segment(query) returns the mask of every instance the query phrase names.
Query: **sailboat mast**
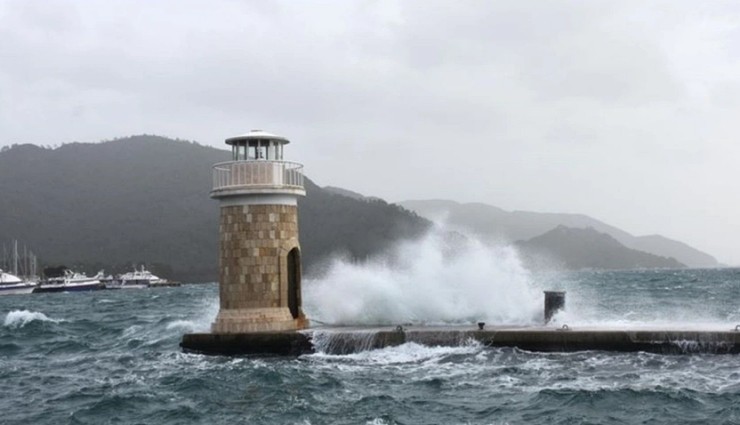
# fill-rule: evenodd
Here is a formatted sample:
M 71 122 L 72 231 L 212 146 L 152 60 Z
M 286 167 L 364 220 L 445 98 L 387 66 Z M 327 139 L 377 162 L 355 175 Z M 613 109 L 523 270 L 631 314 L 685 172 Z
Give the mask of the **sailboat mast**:
M 37 260 L 36 256 L 32 251 L 31 254 L 31 275 L 33 278 L 37 277 Z
M 13 274 L 17 276 L 18 272 L 18 251 L 17 240 L 14 240 L 13 255 Z

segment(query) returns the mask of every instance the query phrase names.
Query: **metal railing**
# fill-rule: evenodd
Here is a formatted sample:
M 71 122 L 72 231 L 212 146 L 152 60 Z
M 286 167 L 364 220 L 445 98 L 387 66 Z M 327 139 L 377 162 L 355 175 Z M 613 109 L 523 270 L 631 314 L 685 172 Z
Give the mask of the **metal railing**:
M 303 189 L 303 165 L 295 162 L 270 160 L 250 160 L 246 161 L 234 161 L 218 163 L 213 166 L 213 190 L 228 189 L 240 187 L 252 188 L 263 187 L 281 187 Z

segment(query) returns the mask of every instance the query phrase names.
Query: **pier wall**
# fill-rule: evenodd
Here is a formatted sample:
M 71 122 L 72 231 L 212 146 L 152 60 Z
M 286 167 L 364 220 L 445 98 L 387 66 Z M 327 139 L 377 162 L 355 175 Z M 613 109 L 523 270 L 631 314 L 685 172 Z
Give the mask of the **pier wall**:
M 493 329 L 479 330 L 460 328 L 433 328 L 416 327 L 408 329 L 398 328 L 364 328 L 349 329 L 335 328 L 311 330 L 296 332 L 270 332 L 230 335 L 206 334 L 186 334 L 181 345 L 184 350 L 209 354 L 259 354 L 298 355 L 319 351 L 331 354 L 346 354 L 398 345 L 409 342 L 413 342 L 429 346 L 459 346 L 473 342 L 492 347 L 513 347 L 534 352 L 566 352 L 596 350 L 603 351 L 633 352 L 640 351 L 665 354 L 682 354 L 699 353 L 732 354 L 740 353 L 740 332 L 736 331 L 656 329 L 652 330 L 608 330 L 598 329 L 566 330 L 550 328 Z

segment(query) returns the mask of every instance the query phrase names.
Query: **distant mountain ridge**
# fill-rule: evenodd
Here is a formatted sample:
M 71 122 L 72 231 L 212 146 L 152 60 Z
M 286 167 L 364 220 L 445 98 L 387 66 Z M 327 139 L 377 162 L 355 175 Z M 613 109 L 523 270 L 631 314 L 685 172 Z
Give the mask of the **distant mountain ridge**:
M 686 266 L 673 258 L 663 257 L 628 248 L 608 234 L 599 232 L 593 228 L 571 228 L 561 225 L 545 233 L 526 241 L 520 241 L 516 243 L 522 256 L 526 262 L 530 263 L 530 267 L 535 267 L 544 259 L 555 266 L 570 269 L 622 269 L 645 268 L 681 268 Z
M 585 215 L 577 214 L 543 213 L 520 211 L 507 211 L 497 207 L 479 203 L 464 204 L 445 200 L 412 200 L 398 203 L 423 217 L 433 220 L 443 220 L 449 226 L 477 234 L 485 239 L 515 242 L 534 238 L 561 226 L 584 229 L 592 228 L 598 232 L 608 234 L 626 247 L 662 257 L 671 257 L 690 267 L 715 267 L 719 265 L 715 258 L 684 243 L 656 235 L 636 237 L 625 231 Z

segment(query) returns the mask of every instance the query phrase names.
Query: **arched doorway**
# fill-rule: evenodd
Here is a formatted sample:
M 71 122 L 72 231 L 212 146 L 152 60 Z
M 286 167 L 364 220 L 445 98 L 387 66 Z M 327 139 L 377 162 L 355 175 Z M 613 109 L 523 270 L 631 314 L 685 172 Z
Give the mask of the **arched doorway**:
M 297 247 L 288 252 L 287 259 L 288 301 L 288 306 L 291 314 L 294 319 L 299 318 L 300 296 L 300 283 L 301 278 L 300 271 L 300 252 Z

